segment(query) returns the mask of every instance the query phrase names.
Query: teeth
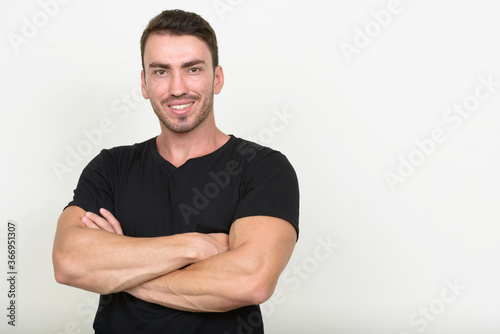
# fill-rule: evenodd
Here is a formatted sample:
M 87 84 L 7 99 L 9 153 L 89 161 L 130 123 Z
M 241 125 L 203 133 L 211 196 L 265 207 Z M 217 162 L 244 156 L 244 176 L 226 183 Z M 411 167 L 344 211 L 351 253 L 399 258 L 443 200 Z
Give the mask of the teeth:
M 173 109 L 178 110 L 182 110 L 191 106 L 194 103 L 188 103 L 190 104 L 178 105 L 171 105 L 170 107 Z

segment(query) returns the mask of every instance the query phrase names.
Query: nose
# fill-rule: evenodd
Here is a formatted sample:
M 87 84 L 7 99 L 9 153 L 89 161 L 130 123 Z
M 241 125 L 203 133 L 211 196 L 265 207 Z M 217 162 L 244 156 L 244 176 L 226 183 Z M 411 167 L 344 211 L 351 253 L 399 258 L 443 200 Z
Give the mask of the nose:
M 177 74 L 172 75 L 170 85 L 170 94 L 176 96 L 180 96 L 186 93 L 187 93 L 187 88 L 186 84 L 185 79 L 182 75 L 182 74 L 177 73 Z

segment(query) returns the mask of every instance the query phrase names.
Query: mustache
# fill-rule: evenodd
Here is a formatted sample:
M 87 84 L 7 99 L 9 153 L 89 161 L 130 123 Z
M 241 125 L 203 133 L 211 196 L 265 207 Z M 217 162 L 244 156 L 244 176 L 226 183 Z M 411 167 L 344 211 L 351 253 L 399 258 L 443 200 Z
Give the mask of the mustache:
M 174 101 L 179 100 L 189 99 L 197 101 L 198 99 L 199 101 L 199 97 L 194 95 L 188 94 L 183 94 L 179 96 L 172 95 L 166 98 L 161 101 L 162 104 L 167 104 Z

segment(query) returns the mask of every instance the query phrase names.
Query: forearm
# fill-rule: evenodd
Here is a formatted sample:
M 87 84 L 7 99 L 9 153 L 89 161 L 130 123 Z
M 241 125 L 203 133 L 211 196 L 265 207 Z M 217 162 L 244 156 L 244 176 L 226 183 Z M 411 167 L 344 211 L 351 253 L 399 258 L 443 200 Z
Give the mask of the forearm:
M 264 278 L 264 272 L 252 266 L 258 264 L 242 261 L 244 249 L 238 249 L 214 256 L 163 276 L 144 283 L 136 287 L 125 291 L 145 301 L 180 310 L 194 312 L 223 312 L 249 305 L 254 305 L 262 303 L 272 295 L 279 274 L 277 271 Z
M 81 222 L 77 222 L 78 217 L 82 218 L 85 212 L 81 208 L 69 207 L 61 216 L 54 243 L 53 258 L 56 280 L 61 283 L 91 291 L 106 294 L 124 290 L 168 273 L 198 260 L 196 249 L 192 249 L 190 242 L 182 235 L 154 238 L 133 238 L 96 229 L 86 228 Z
M 292 253 L 296 240 L 296 233 L 292 225 L 283 220 L 271 217 L 255 216 L 240 219 L 234 222 L 229 233 L 229 251 L 217 255 L 195 263 L 187 267 L 149 281 L 126 291 L 136 297 L 149 302 L 180 310 L 195 312 L 223 312 L 249 305 L 256 305 L 262 303 L 272 296 L 279 277 L 285 267 Z

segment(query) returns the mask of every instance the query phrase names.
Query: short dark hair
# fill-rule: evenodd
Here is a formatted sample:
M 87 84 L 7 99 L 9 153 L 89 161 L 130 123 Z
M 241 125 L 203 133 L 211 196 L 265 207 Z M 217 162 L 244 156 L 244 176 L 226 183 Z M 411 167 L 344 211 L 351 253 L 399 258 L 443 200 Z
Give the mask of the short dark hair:
M 140 43 L 141 45 L 141 54 L 142 66 L 144 70 L 144 55 L 146 43 L 150 35 L 154 33 L 161 34 L 168 34 L 176 36 L 189 35 L 197 37 L 206 43 L 212 55 L 212 61 L 214 69 L 218 66 L 218 49 L 216 35 L 209 23 L 198 14 L 177 9 L 173 10 L 165 10 L 151 20 L 142 35 Z

